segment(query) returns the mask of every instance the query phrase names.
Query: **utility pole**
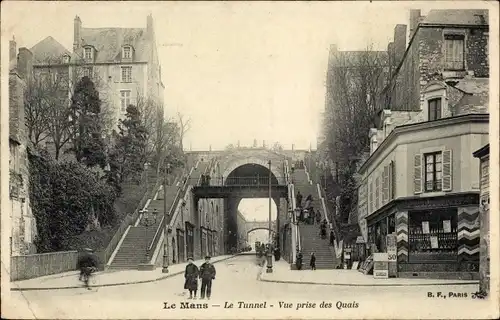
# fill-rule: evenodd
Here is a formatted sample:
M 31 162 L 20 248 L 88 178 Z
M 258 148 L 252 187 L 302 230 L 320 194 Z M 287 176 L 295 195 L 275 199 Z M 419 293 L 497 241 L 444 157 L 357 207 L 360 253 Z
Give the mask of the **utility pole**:
M 267 256 L 267 266 L 266 273 L 271 273 L 273 272 L 272 259 L 272 215 L 271 217 L 272 199 L 271 178 L 272 173 L 271 168 L 271 161 L 270 159 L 268 163 L 269 165 L 269 176 L 268 180 L 269 194 L 269 244 Z
M 169 229 L 168 231 L 169 226 L 166 222 L 168 212 L 167 211 L 167 185 L 169 185 L 168 180 L 168 176 L 170 169 L 170 165 L 171 164 L 167 163 L 164 178 L 164 187 L 163 185 L 164 191 L 164 215 L 165 223 L 164 230 L 163 261 L 162 273 L 167 273 L 169 272 L 168 267 L 169 266 L 168 247 Z

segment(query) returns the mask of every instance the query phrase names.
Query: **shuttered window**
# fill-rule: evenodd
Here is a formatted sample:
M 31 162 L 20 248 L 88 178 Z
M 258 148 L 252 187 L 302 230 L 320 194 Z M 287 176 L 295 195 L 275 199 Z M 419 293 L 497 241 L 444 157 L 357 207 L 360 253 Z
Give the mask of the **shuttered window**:
M 465 37 L 462 35 L 445 35 L 445 70 L 464 70 L 465 66 L 464 61 L 464 43 Z
M 378 175 L 375 180 L 375 210 L 379 208 L 379 200 L 380 202 L 379 192 L 380 188 L 379 187 L 379 179 Z
M 395 162 L 393 161 L 391 161 L 389 167 L 389 200 L 393 200 L 395 197 L 396 176 L 395 169 Z
M 369 197 L 369 205 L 368 203 L 369 211 L 370 213 L 374 211 L 373 205 L 374 191 L 373 185 L 373 181 L 370 181 L 369 184 L 369 191 L 368 189 Z
M 384 167 L 383 175 L 382 192 L 382 204 L 386 204 L 388 202 L 389 198 L 389 189 L 390 185 L 389 174 L 390 165 L 388 165 Z
M 424 155 L 425 167 L 425 192 L 439 191 L 443 190 L 442 189 L 442 177 L 443 179 L 442 172 L 442 152 L 437 152 L 433 153 L 429 153 Z
M 445 191 L 452 191 L 452 151 L 450 150 L 444 150 L 442 154 L 442 190 Z
M 414 157 L 414 193 L 417 194 L 423 193 L 422 192 L 422 155 L 417 153 Z

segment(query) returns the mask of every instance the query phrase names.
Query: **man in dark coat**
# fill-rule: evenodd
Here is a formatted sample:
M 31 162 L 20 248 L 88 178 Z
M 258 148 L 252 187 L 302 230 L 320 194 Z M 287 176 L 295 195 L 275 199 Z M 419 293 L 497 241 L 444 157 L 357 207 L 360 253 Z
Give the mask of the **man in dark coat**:
M 302 207 L 302 195 L 299 190 L 296 196 L 296 207 Z
M 97 269 L 98 265 L 98 259 L 95 254 L 94 254 L 92 249 L 88 248 L 85 248 L 79 257 L 77 263 L 77 267 L 80 271 L 79 281 L 80 280 L 81 282 L 86 274 L 87 276 L 91 274 L 93 269 Z
M 202 280 L 201 291 L 201 299 L 205 299 L 205 295 L 209 300 L 211 296 L 212 279 L 213 280 L 214 280 L 216 275 L 216 270 L 214 266 L 210 262 L 210 258 L 211 257 L 207 256 L 205 258 L 205 262 L 201 265 L 199 275 Z
M 198 282 L 199 270 L 197 266 L 193 263 L 193 259 L 192 258 L 188 258 L 188 264 L 185 269 L 185 275 L 184 273 L 185 280 L 184 289 L 190 290 L 189 291 L 189 295 L 190 293 L 189 299 L 193 299 L 193 292 L 194 294 L 194 299 L 196 299 L 197 290 Z
M 310 266 L 312 270 L 316 270 L 316 258 L 314 254 L 315 253 L 311 253 L 310 262 Z

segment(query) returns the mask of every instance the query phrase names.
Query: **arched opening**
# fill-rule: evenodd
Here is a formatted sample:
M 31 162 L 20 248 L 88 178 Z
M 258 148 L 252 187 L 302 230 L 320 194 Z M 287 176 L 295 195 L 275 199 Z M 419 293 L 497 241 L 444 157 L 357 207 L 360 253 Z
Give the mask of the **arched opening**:
M 255 243 L 258 242 L 263 243 L 267 243 L 268 241 L 268 237 L 269 233 L 268 230 L 264 229 L 256 229 L 248 233 L 248 240 L 249 244 L 247 245 L 251 246 L 252 250 L 256 252 Z
M 236 250 L 241 249 L 252 244 L 248 238 L 247 230 L 249 229 L 247 224 L 253 221 L 262 223 L 269 221 L 269 198 L 256 198 L 250 197 L 246 198 L 230 198 L 225 201 L 225 247 L 227 252 L 233 252 Z M 236 185 L 241 184 L 243 180 L 245 185 L 268 185 L 270 176 L 272 185 L 278 185 L 278 178 L 264 166 L 260 164 L 252 163 L 248 163 L 237 167 L 229 173 L 224 182 L 225 185 Z M 271 203 L 271 219 L 274 223 L 277 217 L 277 199 L 273 199 Z M 266 244 L 269 240 L 269 235 L 266 239 Z
M 269 169 L 259 164 L 251 163 L 247 163 L 249 164 L 242 165 L 234 169 L 225 179 L 224 185 L 252 184 L 259 185 L 265 185 L 269 184 L 269 177 L 270 173 Z M 277 185 L 278 183 L 277 177 L 271 172 L 271 185 Z

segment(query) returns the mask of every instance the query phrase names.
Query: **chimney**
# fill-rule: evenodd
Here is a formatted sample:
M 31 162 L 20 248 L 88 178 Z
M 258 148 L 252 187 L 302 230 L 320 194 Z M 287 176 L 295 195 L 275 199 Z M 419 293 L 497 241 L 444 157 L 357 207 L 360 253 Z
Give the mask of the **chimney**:
M 417 9 L 411 9 L 410 12 L 410 31 L 409 29 L 410 35 L 410 40 L 416 30 L 421 16 L 421 10 Z
M 82 24 L 81 20 L 79 16 L 75 16 L 74 23 L 74 38 L 73 51 L 75 51 L 80 47 L 81 43 L 81 30 Z
M 147 33 L 152 39 L 153 31 L 153 19 L 152 14 L 149 14 L 147 17 Z
M 9 55 L 9 62 L 12 63 L 12 61 L 16 61 L 17 59 L 17 44 L 15 40 L 15 37 L 13 37 L 12 40 L 9 41 L 9 50 L 10 48 Z
M 19 52 L 17 66 L 18 71 L 21 77 L 26 80 L 31 76 L 33 69 L 33 56 L 32 52 L 28 49 L 24 47 L 23 47 L 19 49 Z
M 388 43 L 387 52 L 389 60 L 389 65 L 392 69 L 393 68 L 395 64 L 394 60 L 394 43 L 392 42 Z
M 401 61 L 404 55 L 406 48 L 406 38 L 407 26 L 402 24 L 397 24 L 394 30 L 394 46 L 393 44 L 394 53 L 395 65 L 398 65 Z

